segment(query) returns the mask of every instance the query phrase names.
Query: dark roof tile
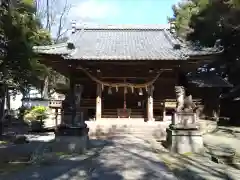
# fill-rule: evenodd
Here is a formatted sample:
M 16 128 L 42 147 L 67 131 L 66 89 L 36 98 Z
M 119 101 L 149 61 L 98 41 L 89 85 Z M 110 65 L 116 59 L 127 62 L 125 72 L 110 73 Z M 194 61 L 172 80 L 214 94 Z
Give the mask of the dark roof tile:
M 192 55 L 201 55 L 210 54 L 214 52 L 202 50 L 195 51 L 188 47 L 171 34 L 169 30 L 161 28 L 153 27 L 148 27 L 144 26 L 146 27 L 140 28 L 141 27 L 133 28 L 128 27 L 122 28 L 111 27 L 103 28 L 99 27 L 95 28 L 88 28 L 77 30 L 71 35 L 69 42 L 73 43 L 75 48 L 73 49 L 69 49 L 66 42 L 60 45 L 56 45 L 41 47 L 35 47 L 35 51 L 39 53 L 48 54 L 56 54 L 65 55 L 64 57 L 68 59 L 76 59 L 99 60 L 182 60 L 187 58 Z

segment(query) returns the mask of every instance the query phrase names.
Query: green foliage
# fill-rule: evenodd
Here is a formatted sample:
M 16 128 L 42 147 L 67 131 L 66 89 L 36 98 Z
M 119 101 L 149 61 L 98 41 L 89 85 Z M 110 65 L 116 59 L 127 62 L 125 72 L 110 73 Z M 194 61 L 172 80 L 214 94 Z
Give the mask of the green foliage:
M 174 17 L 170 18 L 169 17 L 169 21 L 175 25 L 175 29 L 177 33 L 180 37 L 186 38 L 187 33 L 190 33 L 191 31 L 190 26 L 189 28 L 189 23 L 192 16 L 192 15 L 197 13 L 199 9 L 196 5 L 195 3 L 191 2 L 185 3 L 181 2 L 176 5 L 173 6 Z
M 224 48 L 224 52 L 222 60 L 214 64 L 217 72 L 224 75 L 229 77 L 230 81 L 234 84 L 239 84 L 240 82 L 237 77 L 240 72 L 240 64 L 238 60 L 240 57 L 240 15 L 240 0 L 190 0 L 184 3 L 183 2 L 173 7 L 174 12 L 174 16 L 168 20 L 175 24 L 175 29 L 178 35 L 185 39 L 194 43 L 198 45 L 210 47 L 214 46 L 219 39 L 221 44 Z M 225 67 L 224 69 L 221 67 Z
M 30 109 L 31 110 L 27 110 L 25 111 L 24 120 L 27 121 L 41 121 L 47 118 L 48 118 L 48 113 L 47 115 L 48 108 L 43 106 L 36 106 Z
M 45 76 L 48 72 L 47 68 L 39 63 L 34 57 L 34 54 L 31 48 L 35 45 L 43 45 L 51 43 L 50 34 L 42 29 L 41 28 L 41 24 L 35 16 L 35 9 L 33 0 L 23 0 L 17 2 L 13 4 L 13 6 L 8 5 L 0 9 L 1 14 L 0 19 L 0 32 L 4 38 L 5 42 L 4 50 L 5 54 L 1 56 L 0 55 L 2 62 L 0 66 L 0 70 L 2 74 L 2 81 L 20 90 L 33 85 L 39 88 L 40 84 L 41 76 Z
M 213 46 L 217 39 L 221 39 L 225 40 L 225 46 L 228 46 L 234 44 L 232 42 L 234 34 L 238 34 L 235 32 L 239 30 L 240 21 L 239 17 L 240 9 L 239 0 L 191 0 L 186 3 L 180 3 L 173 7 L 174 12 L 174 16 L 169 20 L 176 25 L 175 29 L 179 35 L 182 35 L 187 39 L 193 41 L 198 41 L 201 45 L 206 46 Z M 231 40 L 226 41 L 230 37 Z

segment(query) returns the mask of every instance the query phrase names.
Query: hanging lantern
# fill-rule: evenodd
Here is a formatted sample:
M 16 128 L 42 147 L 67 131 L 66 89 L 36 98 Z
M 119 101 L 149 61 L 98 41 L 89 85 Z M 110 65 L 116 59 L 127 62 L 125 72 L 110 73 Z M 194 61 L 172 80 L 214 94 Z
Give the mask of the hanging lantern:
M 142 96 L 143 94 L 142 88 L 140 88 L 139 91 L 139 95 Z
M 110 86 L 108 89 L 108 94 L 112 94 L 112 91 Z
M 134 87 L 133 86 L 131 87 L 132 93 L 134 93 Z
M 124 94 L 127 94 L 127 87 L 124 87 Z
M 118 92 L 118 86 L 116 86 L 116 92 Z

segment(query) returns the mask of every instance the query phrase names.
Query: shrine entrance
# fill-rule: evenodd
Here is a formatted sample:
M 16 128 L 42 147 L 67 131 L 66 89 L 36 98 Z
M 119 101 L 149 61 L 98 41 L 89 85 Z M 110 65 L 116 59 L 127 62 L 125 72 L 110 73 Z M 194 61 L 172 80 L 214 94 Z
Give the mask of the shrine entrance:
M 136 91 L 132 91 L 132 89 L 121 88 L 116 90 L 116 88 L 112 88 L 111 90 L 106 90 L 102 92 L 102 99 L 103 97 L 102 108 L 103 112 L 102 113 L 102 117 L 105 118 L 144 118 L 144 117 L 146 113 L 146 102 L 147 96 L 142 91 L 140 92 Z
M 63 103 L 68 105 L 63 108 L 64 113 L 69 115 L 71 122 L 80 117 L 78 114 L 86 114 L 85 119 L 90 116 L 98 120 L 105 118 L 146 118 L 147 121 L 154 121 L 158 119 L 165 119 L 166 104 L 167 98 L 176 102 L 176 95 L 173 88 L 182 84 L 179 79 L 179 75 L 194 71 L 203 65 L 218 60 L 220 52 L 217 48 L 211 49 L 196 49 L 182 42 L 168 29 L 157 26 L 152 27 L 140 26 L 125 27 L 121 26 L 110 26 L 102 27 L 97 25 L 96 27 L 83 27 L 77 28 L 73 25 L 73 32 L 68 42 L 47 46 L 42 46 L 34 47 L 35 51 L 41 59 L 41 63 L 51 67 L 55 70 L 68 78 L 69 87 L 66 91 L 66 98 Z M 80 84 L 83 89 L 81 92 L 75 90 Z

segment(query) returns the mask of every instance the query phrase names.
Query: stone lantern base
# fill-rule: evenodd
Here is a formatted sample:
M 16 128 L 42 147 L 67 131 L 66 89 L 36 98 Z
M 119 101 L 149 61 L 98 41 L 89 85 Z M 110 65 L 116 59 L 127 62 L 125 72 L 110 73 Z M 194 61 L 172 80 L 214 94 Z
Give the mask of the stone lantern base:
M 68 153 L 79 153 L 84 152 L 87 148 L 88 143 L 89 139 L 88 132 L 89 132 L 89 128 L 85 127 L 59 127 L 56 132 L 55 135 L 55 141 L 54 146 L 55 150 L 53 151 L 56 151 Z

